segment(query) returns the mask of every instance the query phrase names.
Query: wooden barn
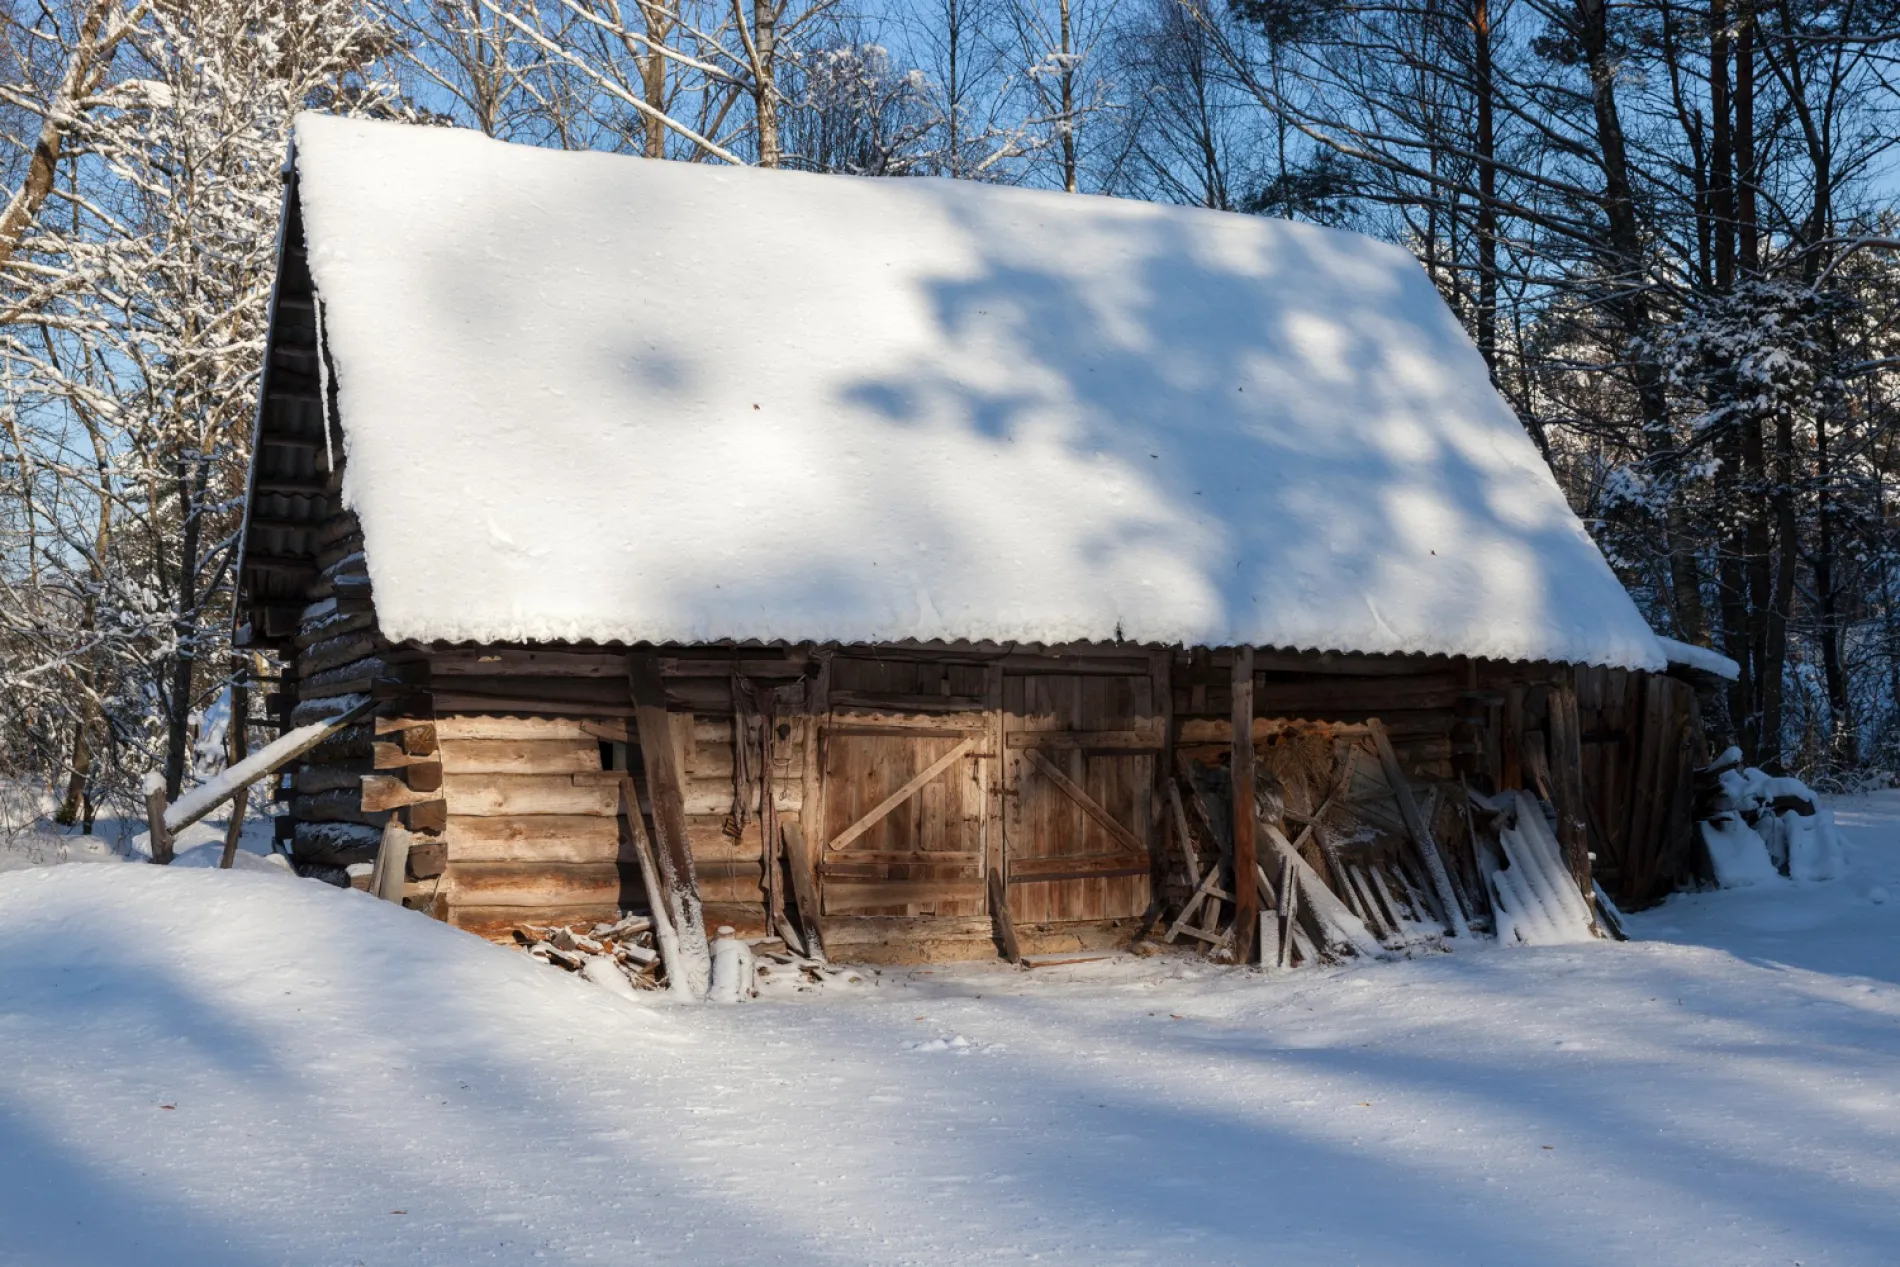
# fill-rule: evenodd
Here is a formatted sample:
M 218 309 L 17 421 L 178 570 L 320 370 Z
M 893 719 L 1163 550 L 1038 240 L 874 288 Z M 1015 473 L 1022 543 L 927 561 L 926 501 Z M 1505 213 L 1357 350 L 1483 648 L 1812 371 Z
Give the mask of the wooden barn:
M 1693 694 L 1587 535 L 1425 275 L 1404 252 L 1351 234 L 1245 216 L 931 180 L 865 180 L 526 149 L 462 132 L 303 116 L 295 131 L 243 546 L 239 644 L 281 656 L 283 725 L 357 716 L 283 775 L 279 836 L 302 871 L 335 879 L 377 856 L 392 818 L 408 832 L 403 901 L 473 931 L 612 917 L 660 898 L 687 940 L 720 923 L 849 958 L 907 960 L 1110 946 L 1144 933 L 1250 956 L 1263 909 L 1281 914 L 1288 960 L 1324 953 L 1325 928 L 1301 924 L 1296 905 L 1345 908 L 1380 942 L 1499 929 L 1498 794 L 1526 788 L 1551 809 L 1567 872 L 1589 893 L 1591 853 L 1618 891 L 1643 901 L 1689 867 L 1688 774 L 1700 739 Z

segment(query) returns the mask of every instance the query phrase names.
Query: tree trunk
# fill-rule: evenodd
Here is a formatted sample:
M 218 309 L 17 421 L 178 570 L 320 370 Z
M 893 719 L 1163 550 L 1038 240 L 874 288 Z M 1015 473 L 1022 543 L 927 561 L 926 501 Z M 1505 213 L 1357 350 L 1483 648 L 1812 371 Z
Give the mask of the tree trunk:
M 0 270 L 5 268 L 52 189 L 63 150 L 66 130 L 72 126 L 81 99 L 86 95 L 114 41 L 101 42 L 99 36 L 108 12 L 116 0 L 94 0 L 84 18 L 65 73 L 48 106 L 23 184 L 0 215 Z
M 1073 193 L 1078 191 L 1074 75 L 1071 18 L 1071 0 L 1059 0 L 1060 49 L 1063 59 L 1060 71 L 1060 135 L 1065 191 Z
M 641 7 L 649 48 L 640 65 L 643 95 L 653 112 L 643 116 L 645 136 L 645 156 L 652 158 L 665 158 L 665 128 L 667 71 L 665 58 L 653 48 L 664 44 L 671 32 L 672 20 L 667 10 L 649 0 L 642 0 Z
M 1498 227 L 1495 151 L 1494 82 L 1492 58 L 1492 30 L 1489 0 L 1475 0 L 1471 21 L 1474 44 L 1474 90 L 1476 97 L 1476 129 L 1475 146 L 1478 158 L 1479 203 L 1476 222 L 1478 257 L 1478 298 L 1475 317 L 1477 343 L 1494 385 L 1497 381 Z
M 775 84 L 776 0 L 754 0 L 755 88 L 755 105 L 758 135 L 759 165 L 763 167 L 778 167 L 781 159 L 777 109 L 778 101 Z
M 175 654 L 171 675 L 164 774 L 167 801 L 175 801 L 180 795 L 185 774 L 200 623 L 198 581 L 202 528 L 203 486 L 208 474 L 204 460 L 189 461 L 179 458 L 178 492 L 183 517 L 178 568 L 178 589 L 174 620 Z

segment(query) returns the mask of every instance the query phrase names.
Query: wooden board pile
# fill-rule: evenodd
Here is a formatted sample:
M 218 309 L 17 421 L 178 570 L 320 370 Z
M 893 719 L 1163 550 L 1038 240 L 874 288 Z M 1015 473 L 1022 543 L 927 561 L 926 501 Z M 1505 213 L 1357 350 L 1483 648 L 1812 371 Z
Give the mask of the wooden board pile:
M 1506 793 L 1492 801 L 1472 795 L 1462 781 L 1418 784 L 1405 775 L 1379 722 L 1360 725 L 1289 723 L 1271 726 L 1256 745 L 1255 807 L 1260 864 L 1253 879 L 1259 894 L 1261 963 L 1289 967 L 1445 949 L 1449 941 L 1504 932 L 1508 939 L 1527 942 L 1563 940 L 1589 927 L 1590 911 L 1566 871 L 1538 800 L 1526 793 Z M 1196 942 L 1210 959 L 1227 959 L 1233 943 L 1232 785 L 1224 747 L 1184 748 L 1165 792 L 1168 866 L 1164 891 L 1176 913 L 1160 936 L 1167 943 Z

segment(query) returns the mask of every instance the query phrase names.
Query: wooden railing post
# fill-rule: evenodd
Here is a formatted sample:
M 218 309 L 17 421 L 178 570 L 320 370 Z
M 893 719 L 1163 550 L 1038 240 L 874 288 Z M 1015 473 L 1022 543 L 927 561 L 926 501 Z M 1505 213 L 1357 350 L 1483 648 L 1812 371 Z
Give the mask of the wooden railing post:
M 145 801 L 152 863 L 160 865 L 169 865 L 174 859 L 173 837 L 166 824 L 167 803 L 162 782 L 157 781 L 155 776 L 148 776 L 149 781 L 145 793 Z

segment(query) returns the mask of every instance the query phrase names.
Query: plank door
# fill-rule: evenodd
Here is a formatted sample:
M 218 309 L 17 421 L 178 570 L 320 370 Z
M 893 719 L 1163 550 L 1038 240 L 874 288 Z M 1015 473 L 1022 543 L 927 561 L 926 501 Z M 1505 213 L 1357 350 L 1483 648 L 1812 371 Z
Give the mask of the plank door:
M 819 862 L 823 909 L 826 916 L 979 916 L 985 913 L 984 817 L 992 760 L 988 726 L 981 708 L 981 667 L 849 659 L 840 655 L 831 667 L 832 707 L 821 732 L 823 850 Z
M 1023 674 L 1004 677 L 1006 772 L 1004 824 L 1005 872 L 1012 920 L 1023 923 L 1107 920 L 1141 916 L 1150 901 L 1150 820 L 1156 762 L 1164 746 L 1163 724 L 1153 696 L 1153 679 L 1144 675 Z

